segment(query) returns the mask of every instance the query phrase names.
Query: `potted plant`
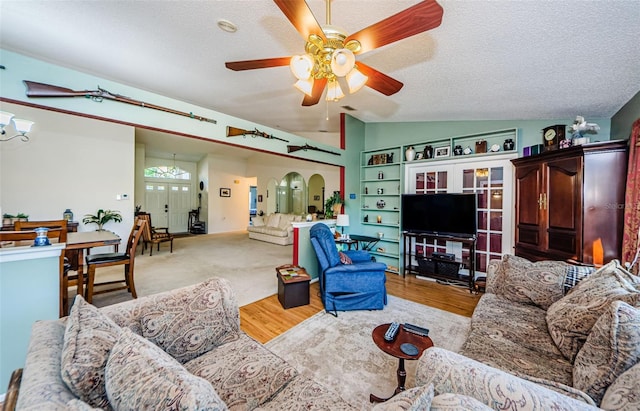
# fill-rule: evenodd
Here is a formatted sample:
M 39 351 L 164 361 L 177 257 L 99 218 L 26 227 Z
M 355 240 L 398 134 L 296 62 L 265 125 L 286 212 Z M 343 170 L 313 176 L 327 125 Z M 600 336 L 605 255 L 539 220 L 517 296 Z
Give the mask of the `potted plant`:
M 16 217 L 19 221 L 28 221 L 28 218 L 29 216 L 23 213 L 19 213 Z
M 4 213 L 3 216 L 3 225 L 12 225 L 16 217 L 13 215 L 8 213 Z
M 113 210 L 107 210 L 99 209 L 95 215 L 90 214 L 86 214 L 83 219 L 83 224 L 89 224 L 93 223 L 98 225 L 97 231 L 104 231 L 103 226 L 107 223 L 111 221 L 118 222 L 122 222 L 122 217 L 119 211 Z
M 341 209 L 344 202 L 343 198 L 341 196 L 339 191 L 334 191 L 333 195 L 325 200 L 325 214 L 326 218 L 332 218 L 336 215 L 339 214 Z

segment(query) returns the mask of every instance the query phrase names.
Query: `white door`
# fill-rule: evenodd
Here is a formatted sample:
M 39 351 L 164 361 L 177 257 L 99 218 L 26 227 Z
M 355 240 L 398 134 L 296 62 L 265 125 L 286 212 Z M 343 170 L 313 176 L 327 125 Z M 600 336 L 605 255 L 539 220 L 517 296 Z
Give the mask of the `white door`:
M 175 233 L 188 232 L 188 221 L 189 213 L 192 208 L 192 197 L 190 184 L 186 183 L 169 183 L 168 215 L 169 227 L 169 231 Z
M 145 185 L 145 198 L 146 212 L 150 214 L 152 219 L 152 224 L 157 227 L 168 227 L 168 209 L 169 205 L 168 184 L 164 183 L 159 183 L 147 182 Z
M 170 232 L 175 233 L 188 232 L 188 213 L 192 210 L 191 185 L 188 183 L 165 183 L 147 182 L 145 185 L 145 196 L 146 212 L 151 214 L 153 225 L 157 227 L 168 227 Z
M 405 172 L 406 193 L 424 194 L 444 192 L 455 193 L 465 193 L 474 192 L 478 194 L 478 229 L 476 247 L 476 275 L 486 272 L 486 268 L 489 260 L 501 258 L 503 254 L 513 253 L 513 211 L 514 207 L 513 190 L 513 166 L 510 161 L 513 156 L 501 156 L 501 158 L 486 158 L 482 161 L 470 158 L 460 158 L 444 163 L 423 163 L 407 166 Z

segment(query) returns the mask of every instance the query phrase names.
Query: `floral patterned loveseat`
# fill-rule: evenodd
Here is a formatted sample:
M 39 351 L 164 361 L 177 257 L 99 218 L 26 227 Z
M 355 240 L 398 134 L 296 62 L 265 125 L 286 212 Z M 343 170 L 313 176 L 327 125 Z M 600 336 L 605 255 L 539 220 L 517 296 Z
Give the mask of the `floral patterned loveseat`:
M 293 367 L 241 331 L 238 305 L 227 280 L 213 278 L 203 283 L 98 309 L 77 296 L 69 317 L 54 321 L 42 321 L 34 324 L 16 406 L 18 410 L 170 409 L 175 410 L 323 410 L 327 409 L 350 410 L 354 409 L 331 390 L 299 374 Z
M 492 261 L 488 269 L 486 293 L 481 297 L 472 317 L 471 330 L 460 354 L 437 347 L 427 350 L 418 363 L 416 385 L 434 386 L 435 394 L 452 393 L 467 395 L 494 409 L 525 410 L 585 410 L 601 408 L 607 410 L 640 410 L 640 278 L 628 272 L 615 260 L 597 270 L 574 266 L 558 261 L 542 261 L 534 263 L 519 257 L 507 255 L 501 260 Z

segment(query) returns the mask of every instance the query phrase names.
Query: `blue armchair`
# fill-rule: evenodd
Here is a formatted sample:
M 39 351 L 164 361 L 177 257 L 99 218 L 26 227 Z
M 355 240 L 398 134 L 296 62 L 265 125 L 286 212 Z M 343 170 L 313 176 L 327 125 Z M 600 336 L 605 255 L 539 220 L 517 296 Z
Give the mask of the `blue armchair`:
M 328 226 L 322 223 L 316 223 L 310 230 L 310 239 L 320 265 L 319 276 L 321 298 L 327 312 L 333 312 L 337 317 L 337 311 L 360 310 L 382 310 L 387 302 L 387 297 L 385 284 L 386 280 L 385 272 L 386 264 L 372 261 L 369 253 L 365 251 L 344 251 L 352 261 L 352 264 L 342 264 L 334 238 Z

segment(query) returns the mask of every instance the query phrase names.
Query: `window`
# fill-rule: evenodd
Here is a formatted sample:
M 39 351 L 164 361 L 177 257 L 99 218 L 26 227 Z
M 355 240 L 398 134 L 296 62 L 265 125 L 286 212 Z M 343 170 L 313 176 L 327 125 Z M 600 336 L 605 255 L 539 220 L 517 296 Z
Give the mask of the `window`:
M 191 178 L 190 173 L 178 167 L 172 166 L 156 166 L 154 167 L 145 168 L 144 173 L 144 177 L 156 178 L 169 179 L 190 180 Z

